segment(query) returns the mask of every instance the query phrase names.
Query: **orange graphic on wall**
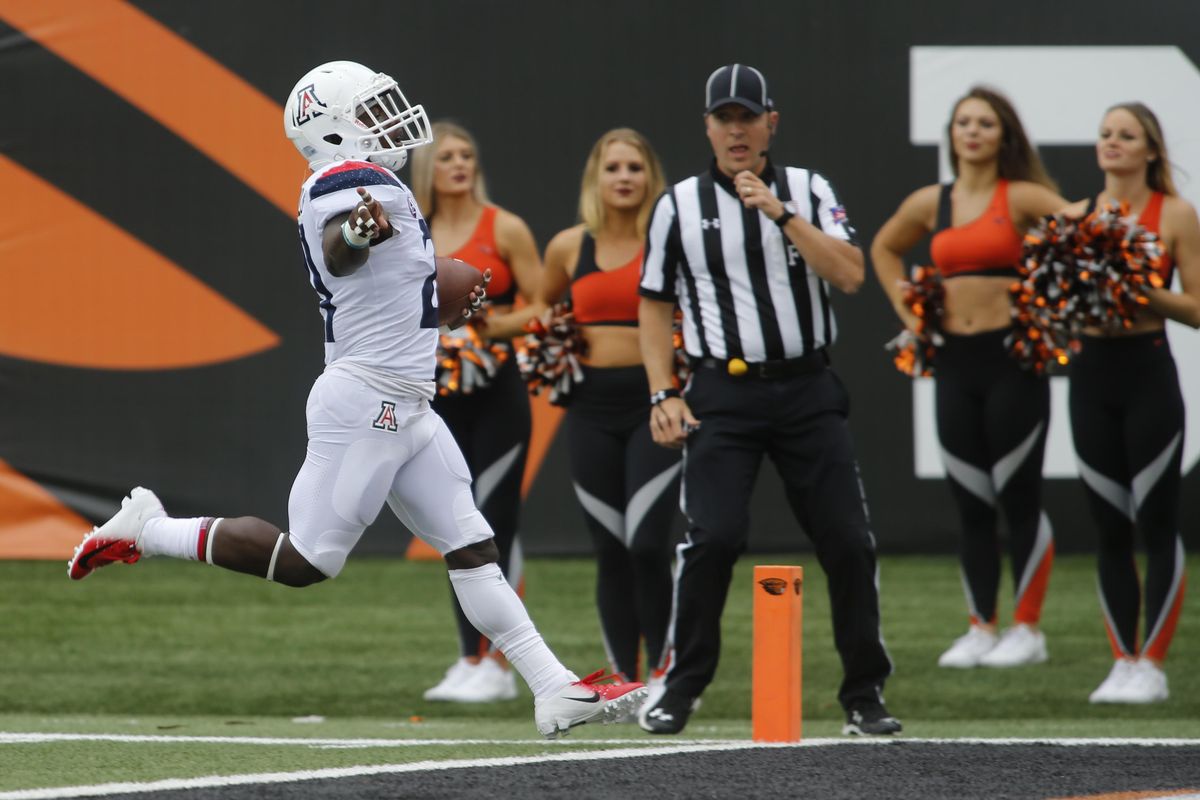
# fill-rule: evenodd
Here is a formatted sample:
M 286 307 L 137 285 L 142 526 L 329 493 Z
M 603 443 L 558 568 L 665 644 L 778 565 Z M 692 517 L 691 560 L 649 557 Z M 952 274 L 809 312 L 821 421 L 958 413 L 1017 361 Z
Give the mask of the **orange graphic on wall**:
M 290 217 L 297 213 L 297 187 L 308 171 L 305 162 L 282 134 L 282 107 L 220 63 L 132 5 L 116 0 L 0 0 L 0 18 L 142 111 L 231 173 Z
M 39 215 L 5 215 L 0 218 L 0 277 L 7 295 L 22 301 L 8 304 L 0 320 L 0 353 L 22 359 L 76 367 L 135 370 L 192 367 L 240 358 L 277 346 L 280 337 L 183 269 L 82 204 L 0 154 L 0 182 L 13 197 L 21 197 L 27 208 L 44 209 L 45 231 L 30 224 Z M 48 258 L 47 240 L 53 240 L 53 258 Z
M 52 495 L 35 482 L 22 475 L 0 459 L 0 508 L 4 508 L 3 519 L 3 535 L 0 539 L 0 558 L 17 559 L 68 559 L 85 534 L 93 526 L 88 521 L 64 506 Z

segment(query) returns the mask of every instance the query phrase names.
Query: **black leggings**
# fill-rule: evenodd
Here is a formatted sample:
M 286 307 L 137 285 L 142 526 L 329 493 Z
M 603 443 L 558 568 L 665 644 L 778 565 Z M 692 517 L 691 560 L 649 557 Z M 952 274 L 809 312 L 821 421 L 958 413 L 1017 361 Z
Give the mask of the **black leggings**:
M 962 522 L 960 560 L 971 623 L 996 624 L 1002 553 L 998 532 L 998 513 L 1002 511 L 1007 524 L 1014 585 L 1014 622 L 1038 624 L 1054 553 L 1052 529 L 1041 502 L 1043 460 L 1049 416 L 1050 396 L 1048 380 L 1025 370 L 1009 357 L 1004 345 L 1007 329 L 971 335 L 945 334 L 945 343 L 938 353 L 936 380 L 936 421 L 943 459 Z
M 1099 591 L 1114 657 L 1138 655 L 1138 620 L 1141 595 L 1134 543 L 1135 530 L 1142 534 L 1147 556 L 1145 592 L 1145 637 L 1140 653 L 1161 662 L 1166 656 L 1183 603 L 1185 579 L 1184 552 L 1178 524 L 1185 411 L 1175 366 L 1165 334 L 1160 332 L 1109 338 L 1084 337 L 1083 351 L 1072 361 L 1070 376 L 1070 416 L 1079 466 L 1099 536 Z
M 575 490 L 595 546 L 598 561 L 596 596 L 605 646 L 613 669 L 631 681 L 643 674 L 639 664 L 640 642 L 644 639 L 649 668 L 661 667 L 672 602 L 671 529 L 679 506 L 680 453 L 653 444 L 649 427 L 649 389 L 642 366 L 585 369 L 585 380 L 574 387 L 565 418 Z
M 463 453 L 471 473 L 475 503 L 491 527 L 500 556 L 499 566 L 514 589 L 520 587 L 522 579 L 520 551 L 516 539 L 521 493 L 532 423 L 531 411 L 526 387 L 519 374 L 514 357 L 510 357 L 486 388 L 471 393 L 436 398 L 432 406 L 442 416 Z M 471 625 L 452 591 L 451 596 L 457 619 L 463 656 L 481 656 L 488 651 L 491 643 Z

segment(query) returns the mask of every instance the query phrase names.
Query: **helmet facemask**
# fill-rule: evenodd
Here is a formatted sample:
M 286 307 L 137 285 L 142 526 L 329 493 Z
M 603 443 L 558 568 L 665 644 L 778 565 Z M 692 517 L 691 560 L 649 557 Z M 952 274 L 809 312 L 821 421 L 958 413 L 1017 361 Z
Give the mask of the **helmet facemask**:
M 394 81 L 380 74 L 371 84 L 353 97 L 354 118 L 364 133 L 357 138 L 355 149 L 367 155 L 368 160 L 397 171 L 406 162 L 408 149 L 430 143 L 432 139 L 429 124 L 422 105 L 410 106 Z

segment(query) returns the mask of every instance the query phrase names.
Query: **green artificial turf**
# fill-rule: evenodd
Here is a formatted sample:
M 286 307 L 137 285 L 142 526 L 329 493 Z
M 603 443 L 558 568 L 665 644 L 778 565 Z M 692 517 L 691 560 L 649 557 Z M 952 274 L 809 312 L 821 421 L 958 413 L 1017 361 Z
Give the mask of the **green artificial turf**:
M 458 655 L 444 571 L 438 564 L 354 558 L 337 580 L 298 591 L 198 564 L 161 560 L 110 567 L 81 583 L 71 583 L 59 562 L 0 562 L 0 731 L 212 736 L 528 740 L 520 744 L 324 749 L 304 747 L 53 742 L 0 745 L 0 790 L 91 782 L 450 758 L 527 755 L 602 738 L 647 739 L 632 726 L 582 728 L 568 744 L 539 742 L 533 729 L 530 697 L 523 687 L 519 700 L 486 705 L 429 704 L 420 696 Z M 889 708 L 905 723 L 905 735 L 916 737 L 1200 737 L 1200 679 L 1189 667 L 1200 658 L 1200 607 L 1188 597 L 1167 666 L 1171 701 L 1147 707 L 1089 706 L 1086 695 L 1106 676 L 1111 659 L 1096 597 L 1093 559 L 1076 556 L 1057 559 L 1042 621 L 1051 654 L 1047 664 L 1010 670 L 944 670 L 936 667 L 936 656 L 967 626 L 957 565 L 950 557 L 894 557 L 881 559 L 882 628 L 897 669 L 885 692 Z M 804 619 L 804 735 L 810 737 L 837 736 L 842 716 L 835 699 L 841 671 L 832 642 L 824 577 L 811 555 L 746 557 L 739 563 L 723 623 L 723 655 L 718 674 L 683 736 L 690 738 L 749 737 L 752 567 L 756 563 L 795 563 L 806 567 Z M 553 649 L 581 675 L 604 662 L 593 597 L 595 568 L 590 560 L 535 559 L 527 563 L 526 599 L 535 620 Z M 1005 582 L 1001 616 L 1011 608 L 1011 589 Z M 326 719 L 313 725 L 291 722 L 313 714 Z

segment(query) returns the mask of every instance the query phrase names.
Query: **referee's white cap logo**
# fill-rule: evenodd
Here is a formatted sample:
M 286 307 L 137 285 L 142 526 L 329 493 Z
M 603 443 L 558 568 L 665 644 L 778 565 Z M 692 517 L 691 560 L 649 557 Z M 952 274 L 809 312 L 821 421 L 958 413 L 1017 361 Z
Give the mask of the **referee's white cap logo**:
M 716 108 L 729 103 L 734 103 L 744 106 L 756 114 L 761 114 L 773 108 L 773 104 L 768 96 L 766 80 L 760 71 L 750 66 L 739 64 L 732 64 L 717 69 L 710 75 L 706 84 L 705 114 L 712 113 Z

